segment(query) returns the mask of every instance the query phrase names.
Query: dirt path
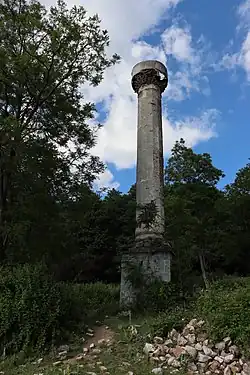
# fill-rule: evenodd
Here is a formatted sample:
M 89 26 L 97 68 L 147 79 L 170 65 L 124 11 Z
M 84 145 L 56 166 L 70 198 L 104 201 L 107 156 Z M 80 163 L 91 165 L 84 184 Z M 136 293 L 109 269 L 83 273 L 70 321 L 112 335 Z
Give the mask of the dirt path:
M 97 346 L 102 341 L 107 343 L 112 341 L 114 338 L 115 333 L 107 326 L 97 326 L 93 328 L 93 336 L 89 336 L 84 343 L 84 347 L 89 349 L 92 344 L 94 344 L 94 346 Z

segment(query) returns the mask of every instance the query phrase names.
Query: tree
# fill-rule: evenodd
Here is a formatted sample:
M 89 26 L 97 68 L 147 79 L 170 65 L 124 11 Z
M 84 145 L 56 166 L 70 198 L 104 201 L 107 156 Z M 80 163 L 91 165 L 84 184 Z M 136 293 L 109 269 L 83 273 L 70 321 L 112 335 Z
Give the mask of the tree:
M 165 181 L 167 184 L 176 183 L 196 183 L 208 186 L 216 186 L 220 179 L 224 177 L 223 172 L 212 165 L 212 161 L 211 156 L 207 153 L 200 154 L 196 154 L 191 148 L 186 147 L 184 139 L 181 138 L 179 142 L 178 140 L 173 147 L 171 156 L 168 161 L 167 167 L 165 170 Z
M 107 58 L 106 51 L 109 41 L 107 31 L 100 28 L 100 21 L 97 15 L 88 18 L 83 7 L 74 7 L 68 11 L 65 2 L 58 0 L 57 6 L 53 7 L 48 11 L 37 1 L 15 0 L 3 0 L 0 4 L 0 228 L 1 232 L 0 259 L 5 259 L 8 240 L 8 224 L 10 216 L 14 175 L 21 174 L 24 168 L 25 150 L 36 150 L 36 142 L 39 148 L 43 142 L 43 149 L 53 150 L 54 157 L 74 169 L 74 178 L 88 183 L 92 182 L 96 174 L 102 170 L 103 166 L 99 159 L 89 154 L 95 142 L 95 131 L 87 124 L 87 120 L 93 118 L 95 109 L 93 104 L 83 102 L 83 97 L 79 85 L 86 83 L 95 86 L 101 82 L 105 69 L 116 63 L 120 58 L 116 55 Z M 40 171 L 36 169 L 35 174 L 40 176 Z M 37 158 L 34 153 L 30 158 Z
M 220 246 L 225 270 L 226 272 L 231 274 L 233 273 L 244 276 L 249 274 L 250 270 L 249 264 L 250 248 L 250 169 L 250 163 L 247 163 L 245 167 L 241 168 L 236 174 L 235 180 L 230 184 L 226 185 L 225 190 L 225 195 L 226 197 L 223 209 L 224 217 L 220 224 L 222 234 Z
M 208 287 L 208 280 L 206 268 L 206 260 L 212 261 L 213 257 L 214 245 L 212 233 L 215 229 L 215 214 L 216 204 L 222 195 L 215 186 L 223 175 L 222 171 L 213 166 L 210 154 L 196 154 L 192 149 L 185 146 L 185 142 L 182 138 L 172 149 L 172 153 L 165 170 L 165 179 L 166 183 L 165 190 L 166 230 L 166 237 L 172 241 L 176 256 L 177 266 L 179 270 L 179 283 L 184 284 L 183 280 L 182 273 L 185 268 L 187 273 L 191 271 L 198 259 L 204 283 Z

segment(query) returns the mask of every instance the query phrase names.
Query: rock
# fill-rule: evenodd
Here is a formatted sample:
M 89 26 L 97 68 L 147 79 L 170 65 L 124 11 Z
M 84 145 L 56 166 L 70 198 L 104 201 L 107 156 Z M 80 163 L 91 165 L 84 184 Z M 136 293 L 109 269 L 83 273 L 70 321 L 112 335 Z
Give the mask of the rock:
M 186 345 L 185 347 L 185 351 L 194 359 L 195 359 L 197 355 L 197 351 L 196 348 L 193 347 L 189 345 Z
M 105 339 L 101 339 L 99 340 L 98 341 L 98 345 L 102 345 L 106 343 L 106 340 Z
M 104 366 L 100 366 L 99 368 L 101 372 L 106 372 L 107 370 L 108 369 Z
M 154 342 L 157 344 L 162 344 L 164 340 L 163 339 L 162 337 L 157 336 L 155 337 L 154 338 Z
M 83 353 L 86 353 L 84 354 L 88 353 L 89 349 L 85 347 L 83 349 Z
M 171 349 L 171 353 L 173 354 L 175 358 L 179 358 L 182 355 L 186 353 L 185 348 L 184 348 L 180 346 L 176 346 L 176 347 Z
M 129 370 L 128 375 L 134 375 L 134 374 L 131 370 L 130 372 Z
M 152 371 L 153 374 L 162 375 L 163 373 L 163 369 L 159 367 L 157 368 L 153 368 Z
M 202 348 L 205 355 L 212 357 L 215 357 L 216 355 L 215 351 L 214 353 L 212 349 L 204 345 L 203 344 L 203 348 Z
M 232 373 L 232 372 L 229 366 L 225 366 L 227 367 L 225 368 L 223 374 L 226 375 L 231 375 Z
M 189 344 L 194 344 L 196 342 L 196 338 L 195 334 L 189 334 L 185 336 L 185 337 Z
M 68 353 L 68 351 L 63 351 L 58 353 L 58 357 L 65 357 Z
M 227 364 L 233 361 L 234 357 L 234 354 L 229 354 L 225 356 L 224 359 L 225 363 L 227 363 Z
M 53 363 L 53 366 L 57 366 L 61 364 L 63 362 L 61 361 L 57 361 Z
M 171 365 L 172 367 L 176 368 L 180 368 L 181 366 L 181 364 L 178 360 L 174 359 Z
M 243 372 L 248 375 L 250 375 L 250 366 L 246 363 L 244 363 L 242 367 L 243 367 Z
M 229 351 L 232 355 L 233 354 L 237 357 L 238 357 L 240 353 L 239 349 L 236 345 L 232 345 L 229 347 Z
M 196 327 L 197 325 L 197 319 L 195 318 L 191 320 L 188 324 L 188 326 L 191 326 Z
M 207 355 L 203 354 L 199 352 L 198 351 L 198 355 L 197 358 L 198 362 L 203 363 L 205 363 L 209 361 L 210 359 L 211 361 L 211 357 Z
M 175 329 L 174 329 L 173 328 L 169 334 L 169 338 L 173 340 L 175 342 L 176 342 L 179 334 L 178 333 Z
M 197 327 L 201 328 L 205 323 L 205 321 L 203 320 L 199 320 L 197 323 Z
M 95 335 L 93 333 L 87 332 L 86 335 L 90 337 L 93 337 Z
M 196 364 L 191 362 L 191 363 L 188 364 L 187 367 L 189 371 L 194 371 L 192 372 L 197 371 L 197 367 Z
M 181 335 L 179 334 L 177 338 L 177 344 L 180 346 L 185 346 L 187 343 L 188 342 L 186 338 L 185 338 Z
M 76 357 L 75 356 L 76 361 L 79 361 L 84 359 L 84 355 L 80 354 Z
M 101 353 L 101 349 L 97 348 L 94 348 L 92 351 L 93 354 L 100 354 Z
M 188 334 L 193 333 L 195 330 L 195 328 L 191 320 L 191 322 L 184 327 L 182 334 L 185 336 Z
M 221 364 L 224 362 L 224 358 L 217 356 L 213 359 L 216 361 Z
M 174 344 L 172 340 L 171 339 L 167 339 L 164 343 L 164 345 L 169 347 L 173 347 Z
M 220 366 L 220 363 L 217 361 L 215 360 L 209 364 L 209 370 L 210 368 L 213 373 L 214 373 L 216 369 L 217 370 Z
M 92 342 L 89 347 L 91 349 L 93 349 L 95 346 L 94 342 L 93 344 Z
M 147 343 L 146 343 L 143 350 L 146 355 L 149 355 L 149 353 L 153 353 L 155 349 L 153 344 Z
M 208 337 L 206 332 L 200 332 L 197 336 L 197 340 L 198 342 L 202 342 L 203 343 L 207 338 Z
M 58 348 L 58 352 L 69 352 L 70 348 L 69 345 L 62 345 Z
M 195 346 L 195 349 L 198 351 L 202 351 L 203 348 L 201 344 L 199 343 L 198 342 Z
M 225 342 L 223 341 L 221 342 L 220 342 L 215 345 L 216 346 L 214 347 L 220 351 L 224 350 L 226 346 Z
M 230 337 L 227 337 L 222 340 L 224 341 L 226 345 L 230 346 L 232 342 Z
M 166 361 L 166 357 L 162 356 L 160 356 L 159 359 L 161 362 L 165 362 Z
M 155 355 L 155 357 L 160 355 L 161 353 L 161 349 L 159 346 L 158 348 L 154 350 L 153 355 L 154 357 Z
M 167 364 L 169 365 L 167 366 L 172 366 L 172 364 L 175 359 L 175 357 L 170 357 L 168 360 Z

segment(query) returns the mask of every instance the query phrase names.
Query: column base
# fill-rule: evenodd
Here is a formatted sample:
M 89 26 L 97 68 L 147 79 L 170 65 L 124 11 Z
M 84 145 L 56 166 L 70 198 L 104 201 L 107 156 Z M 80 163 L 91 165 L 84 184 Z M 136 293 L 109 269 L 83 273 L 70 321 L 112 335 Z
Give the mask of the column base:
M 136 306 L 137 295 L 141 292 L 140 281 L 139 279 L 143 280 L 144 285 L 149 284 L 156 279 L 166 282 L 171 282 L 171 259 L 172 255 L 168 245 L 159 239 L 148 239 L 141 241 L 136 241 L 134 246 L 127 252 L 122 254 L 121 265 L 121 275 L 120 298 L 120 306 L 124 309 L 134 307 Z

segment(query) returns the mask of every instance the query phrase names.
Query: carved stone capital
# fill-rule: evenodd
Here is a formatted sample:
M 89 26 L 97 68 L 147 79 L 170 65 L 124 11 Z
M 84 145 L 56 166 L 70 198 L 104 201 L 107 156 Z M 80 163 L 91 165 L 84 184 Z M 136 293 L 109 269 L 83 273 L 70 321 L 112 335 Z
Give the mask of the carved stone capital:
M 168 82 L 167 77 L 164 77 L 162 80 L 158 71 L 154 69 L 144 69 L 139 72 L 132 77 L 132 86 L 135 92 L 138 93 L 141 87 L 152 84 L 158 86 L 160 89 L 161 93 L 164 91 L 167 86 Z

